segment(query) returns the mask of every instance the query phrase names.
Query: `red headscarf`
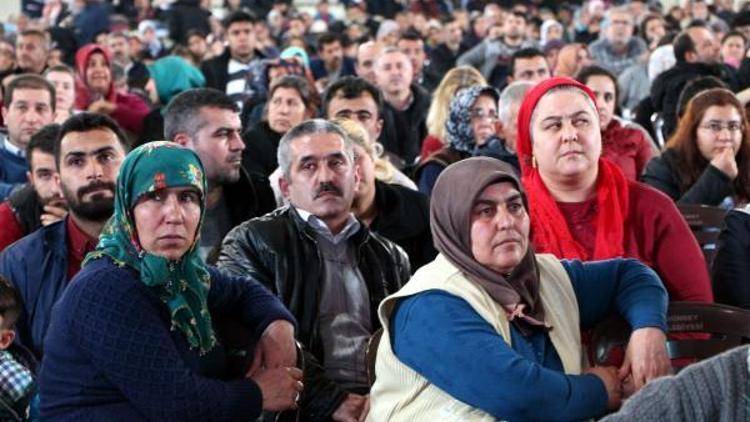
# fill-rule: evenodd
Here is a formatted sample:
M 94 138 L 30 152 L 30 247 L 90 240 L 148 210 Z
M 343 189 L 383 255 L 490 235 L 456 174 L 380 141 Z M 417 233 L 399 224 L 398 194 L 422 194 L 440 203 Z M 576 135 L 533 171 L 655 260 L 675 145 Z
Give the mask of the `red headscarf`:
M 91 103 L 93 102 L 94 98 L 86 83 L 86 71 L 91 54 L 98 53 L 103 54 L 108 65 L 111 65 L 111 55 L 109 51 L 101 46 L 96 44 L 87 44 L 79 49 L 76 53 L 75 58 L 76 71 L 77 75 L 76 80 L 76 89 L 75 108 L 79 110 L 86 110 Z M 108 91 L 104 98 L 111 102 L 115 102 L 116 93 L 114 89 L 114 85 L 111 80 Z
M 620 257 L 624 255 L 624 236 L 629 200 L 627 180 L 619 168 L 608 160 L 600 158 L 598 164 L 598 175 L 596 183 L 596 198 L 597 204 L 595 217 L 597 230 L 593 256 L 589 256 L 585 248 L 574 239 L 557 204 L 544 183 L 536 167 L 532 166 L 531 119 L 533 112 L 539 101 L 547 92 L 556 87 L 567 86 L 575 87 L 590 97 L 595 105 L 596 99 L 588 87 L 572 79 L 565 77 L 556 77 L 540 82 L 527 93 L 518 113 L 518 127 L 517 152 L 521 166 L 523 183 L 527 191 L 530 207 L 533 239 L 537 252 L 551 253 L 560 258 L 572 258 L 586 260 Z

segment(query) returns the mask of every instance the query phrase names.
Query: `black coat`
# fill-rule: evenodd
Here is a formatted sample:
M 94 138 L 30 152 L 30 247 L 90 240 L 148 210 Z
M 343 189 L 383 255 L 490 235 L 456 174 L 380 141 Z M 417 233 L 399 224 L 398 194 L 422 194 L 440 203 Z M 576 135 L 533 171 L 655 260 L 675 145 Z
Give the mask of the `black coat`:
M 348 394 L 340 386 L 324 376 L 323 347 L 318 330 L 318 314 L 319 294 L 324 272 L 323 262 L 317 246 L 317 234 L 299 215 L 293 207 L 284 207 L 262 217 L 250 220 L 233 229 L 225 238 L 218 263 L 219 268 L 231 274 L 251 277 L 264 285 L 280 298 L 298 321 L 297 337 L 304 347 L 305 370 L 304 379 L 305 388 L 301 398 L 303 420 L 318 421 L 327 421 Z M 348 240 L 358 246 L 356 259 L 368 290 L 371 310 L 371 323 L 374 330 L 381 326 L 376 312 L 378 305 L 386 296 L 399 290 L 410 276 L 408 257 L 399 247 L 363 226 Z
M 260 174 L 268 177 L 278 167 L 277 154 L 279 143 L 282 135 L 272 130 L 267 121 L 262 121 L 254 127 L 243 134 L 242 138 L 245 144 L 245 150 L 243 151 L 242 166 L 247 172 Z
M 683 188 L 678 170 L 679 164 L 676 154 L 673 150 L 667 149 L 659 156 L 653 157 L 647 165 L 641 180 L 645 183 L 665 193 L 678 204 L 699 204 L 713 206 L 718 206 L 728 196 L 733 194 L 732 180 L 720 170 L 709 163 L 696 182 L 687 189 Z
M 172 5 L 169 12 L 167 21 L 170 36 L 175 43 L 183 46 L 187 46 L 187 31 L 193 29 L 198 30 L 205 34 L 211 34 L 211 28 L 209 24 L 210 11 L 203 9 L 200 5 L 200 0 L 177 0 Z
M 399 185 L 391 184 L 375 180 L 375 205 L 377 209 L 377 215 L 370 225 L 370 229 L 402 247 L 409 257 L 412 272 L 433 260 L 437 254 L 432 241 L 429 216 L 429 204 L 428 197 L 422 193 Z
M 217 89 L 223 92 L 226 92 L 226 86 L 228 82 L 228 66 L 230 58 L 230 52 L 228 46 L 221 55 L 203 62 L 201 66 L 201 70 L 206 80 L 206 87 Z
M 387 152 L 402 160 L 402 163 L 393 163 L 402 168 L 412 166 L 419 155 L 423 139 L 427 136 L 426 117 L 431 101 L 431 97 L 427 91 L 416 85 L 411 85 L 413 100 L 408 109 L 401 111 L 396 109 L 387 102 L 384 103 L 383 114 L 384 125 L 379 140 Z
M 717 253 L 713 262 L 713 268 L 712 277 L 716 302 L 750 309 L 750 283 L 748 278 L 750 273 L 750 214 L 741 210 L 731 210 L 725 218 L 725 226 L 719 237 Z

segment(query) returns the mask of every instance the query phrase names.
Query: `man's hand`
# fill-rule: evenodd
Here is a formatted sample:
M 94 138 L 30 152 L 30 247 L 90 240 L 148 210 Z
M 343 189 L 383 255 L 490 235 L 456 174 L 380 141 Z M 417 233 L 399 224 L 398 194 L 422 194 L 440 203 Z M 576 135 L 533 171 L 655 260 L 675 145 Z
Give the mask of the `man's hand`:
M 332 415 L 332 420 L 336 422 L 359 422 L 361 416 L 366 409 L 369 409 L 369 403 L 368 396 L 364 396 L 350 393 Z
M 249 378 L 254 380 L 261 390 L 263 398 L 263 403 L 262 408 L 267 411 L 281 411 L 297 407 L 299 397 L 304 387 L 302 380 L 303 374 L 300 369 L 292 367 L 279 367 L 266 369 L 261 367 L 255 375 Z
M 294 337 L 294 326 L 289 322 L 285 320 L 277 320 L 269 324 L 261 336 L 258 344 L 255 349 L 255 355 L 250 369 L 247 375 L 252 376 L 261 368 L 293 367 L 297 365 L 297 354 L 296 341 Z
M 608 398 L 607 408 L 610 410 L 614 410 L 620 407 L 622 399 L 622 392 L 620 378 L 618 378 L 618 369 L 612 366 L 595 367 L 589 368 L 583 371 L 584 374 L 593 374 L 600 378 L 604 384 Z
M 630 338 L 626 351 L 624 361 L 618 372 L 619 380 L 625 380 L 629 375 L 632 379 L 632 384 L 634 391 L 638 391 L 647 382 L 655 378 L 671 373 L 671 363 L 668 356 L 666 348 L 666 337 L 662 330 L 652 327 L 647 327 L 633 331 Z
M 67 213 L 67 209 L 61 206 L 49 204 L 43 207 L 44 212 L 41 214 L 40 219 L 42 225 L 45 226 L 51 224 L 60 220 L 64 218 Z
M 112 113 L 116 108 L 116 104 L 103 99 L 95 101 L 89 105 L 87 111 L 95 113 L 107 114 L 108 115 Z

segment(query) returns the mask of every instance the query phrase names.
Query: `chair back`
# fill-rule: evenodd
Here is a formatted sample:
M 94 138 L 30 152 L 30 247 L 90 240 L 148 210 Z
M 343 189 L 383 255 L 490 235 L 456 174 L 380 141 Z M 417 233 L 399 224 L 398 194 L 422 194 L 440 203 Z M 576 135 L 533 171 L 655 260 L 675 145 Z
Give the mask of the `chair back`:
M 368 376 L 369 385 L 372 386 L 375 381 L 375 367 L 377 352 L 381 338 L 383 334 L 383 329 L 381 327 L 373 333 L 368 343 L 366 351 L 366 364 Z
M 687 222 L 700 246 L 709 269 L 717 252 L 717 243 L 727 210 L 721 208 L 702 205 L 692 205 L 677 205 L 680 212 Z
M 687 302 L 670 302 L 668 312 L 668 332 L 667 350 L 674 369 L 678 370 L 690 364 L 716 355 L 728 350 L 750 342 L 750 310 L 719 304 L 685 301 Z M 630 327 L 624 319 L 618 315 L 609 318 L 596 326 L 592 332 L 589 347 L 589 355 L 591 364 L 620 366 L 630 334 Z

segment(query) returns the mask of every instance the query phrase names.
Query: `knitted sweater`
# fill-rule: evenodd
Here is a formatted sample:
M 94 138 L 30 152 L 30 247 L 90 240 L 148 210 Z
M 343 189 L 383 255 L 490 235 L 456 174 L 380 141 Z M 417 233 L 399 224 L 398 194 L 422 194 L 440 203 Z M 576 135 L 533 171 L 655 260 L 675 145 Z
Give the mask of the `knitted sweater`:
M 55 307 L 45 343 L 45 355 L 39 380 L 41 419 L 58 420 L 253 420 L 261 413 L 262 397 L 259 387 L 253 380 L 220 381 L 224 358 L 221 347 L 216 347 L 203 357 L 189 346 L 180 330 L 171 330 L 167 308 L 157 295 L 138 279 L 136 273 L 130 267 L 117 267 L 108 259 L 100 259 L 89 264 L 75 277 Z M 293 320 L 282 304 L 260 285 L 248 279 L 227 276 L 210 267 L 212 282 L 207 304 L 212 313 L 218 309 L 239 319 L 258 336 L 271 321 L 280 319 Z
M 626 401 L 620 411 L 603 419 L 603 422 L 636 421 L 657 421 L 661 422 L 702 421 L 729 422 L 748 420 L 748 414 L 750 386 L 748 346 L 742 346 L 685 368 L 678 375 L 660 378 L 649 383 L 635 395 Z

